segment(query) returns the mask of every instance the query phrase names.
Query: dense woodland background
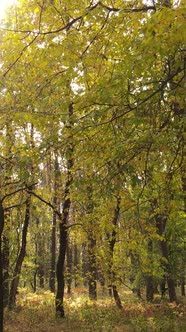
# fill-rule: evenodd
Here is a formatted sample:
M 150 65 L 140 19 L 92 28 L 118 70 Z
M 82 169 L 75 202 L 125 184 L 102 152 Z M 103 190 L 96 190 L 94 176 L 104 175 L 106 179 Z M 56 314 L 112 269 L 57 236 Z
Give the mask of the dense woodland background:
M 66 283 L 68 294 L 74 286 L 86 289 L 91 300 L 97 300 L 97 290 L 112 294 L 119 309 L 125 306 L 118 290 L 127 289 L 135 294 L 139 299 L 153 302 L 157 292 L 162 297 L 167 293 L 170 302 L 179 303 L 180 296 L 185 297 L 186 237 L 185 217 L 186 207 L 185 118 L 186 82 L 186 1 L 113 1 L 20 0 L 8 10 L 8 14 L 0 23 L 0 68 L 1 72 L 0 91 L 0 234 L 1 238 L 0 275 L 0 331 L 3 331 L 3 308 L 15 309 L 17 297 L 23 288 L 35 292 L 42 289 L 55 293 L 55 304 L 57 315 L 64 317 L 64 288 Z

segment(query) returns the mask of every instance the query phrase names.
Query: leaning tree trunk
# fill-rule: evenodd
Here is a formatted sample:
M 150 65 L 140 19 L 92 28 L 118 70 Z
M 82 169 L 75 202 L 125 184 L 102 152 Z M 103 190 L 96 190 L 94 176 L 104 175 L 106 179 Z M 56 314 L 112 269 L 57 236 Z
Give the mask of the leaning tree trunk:
M 4 210 L 3 205 L 1 199 L 0 202 L 0 332 L 3 332 L 3 317 L 4 319 L 3 311 L 3 277 L 2 254 L 2 236 L 4 225 Z
M 72 129 L 73 123 L 72 117 L 73 115 L 73 106 L 72 102 L 69 106 L 69 124 L 65 126 L 69 131 L 69 142 L 67 142 L 66 159 L 67 157 L 67 178 L 65 187 L 64 198 L 63 208 L 60 222 L 59 227 L 59 252 L 56 269 L 57 286 L 56 299 L 56 315 L 62 318 L 65 316 L 64 309 L 64 288 L 65 287 L 64 268 L 65 258 L 67 246 L 67 226 L 68 222 L 71 203 L 70 194 L 70 188 L 72 184 L 73 180 L 72 172 L 73 164 L 73 157 L 74 149 L 73 136 L 69 129 Z
M 26 254 L 26 253 L 27 233 L 29 224 L 30 216 L 31 198 L 31 194 L 28 194 L 28 196 L 26 202 L 25 216 L 24 221 L 22 233 L 22 240 L 21 247 L 16 263 L 11 284 L 10 290 L 9 305 L 9 309 L 11 309 L 15 306 L 16 302 L 16 295 L 19 282 L 22 265 L 23 262 Z

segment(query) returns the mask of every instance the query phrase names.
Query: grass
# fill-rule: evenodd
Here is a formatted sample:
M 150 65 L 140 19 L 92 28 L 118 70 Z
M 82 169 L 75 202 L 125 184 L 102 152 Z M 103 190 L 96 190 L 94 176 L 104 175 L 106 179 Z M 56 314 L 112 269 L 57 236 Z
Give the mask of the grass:
M 23 289 L 21 289 L 18 297 L 17 306 L 14 311 L 9 312 L 5 309 L 5 332 L 78 332 L 186 332 L 186 307 L 184 303 L 178 305 L 165 303 L 154 304 L 140 303 L 133 295 L 128 292 L 122 294 L 123 300 L 123 310 L 116 309 L 114 302 L 110 298 L 102 296 L 102 299 L 95 302 L 89 301 L 83 289 L 78 289 L 69 297 L 66 296 L 65 307 L 66 317 L 63 319 L 55 319 L 54 296 L 49 292 L 40 292 L 36 294 L 30 293 Z

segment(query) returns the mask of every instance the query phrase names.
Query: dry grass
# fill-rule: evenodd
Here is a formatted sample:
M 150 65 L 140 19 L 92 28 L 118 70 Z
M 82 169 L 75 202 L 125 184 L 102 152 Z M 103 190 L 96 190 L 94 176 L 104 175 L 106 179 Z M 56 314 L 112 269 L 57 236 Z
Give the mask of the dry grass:
M 5 311 L 5 332 L 94 332 L 161 332 L 186 332 L 186 307 L 184 303 L 179 305 L 166 303 L 152 304 L 139 303 L 132 295 L 128 293 L 124 294 L 125 300 L 123 304 L 124 310 L 118 310 L 113 302 L 110 298 L 102 297 L 102 299 L 96 302 L 90 302 L 88 299 L 84 289 L 78 289 L 73 293 L 71 297 L 66 297 L 65 303 L 66 319 L 55 319 L 54 300 L 53 295 L 49 292 L 42 292 L 35 294 L 29 293 L 25 290 L 20 290 L 17 306 L 15 310 L 11 312 Z

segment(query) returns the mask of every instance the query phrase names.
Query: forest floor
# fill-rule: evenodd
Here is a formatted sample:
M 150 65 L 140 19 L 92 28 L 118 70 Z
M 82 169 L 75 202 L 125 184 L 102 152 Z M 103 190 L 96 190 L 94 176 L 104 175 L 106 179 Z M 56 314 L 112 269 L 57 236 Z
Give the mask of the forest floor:
M 65 307 L 66 317 L 62 319 L 55 319 L 54 300 L 53 295 L 49 292 L 29 293 L 26 289 L 21 289 L 18 296 L 17 302 L 17 306 L 14 311 L 9 312 L 5 310 L 5 332 L 186 332 L 186 299 L 180 298 L 179 304 L 173 303 L 168 303 L 165 298 L 163 303 L 158 296 L 154 304 L 148 304 L 144 302 L 140 302 L 130 291 L 123 291 L 121 295 L 123 306 L 122 310 L 117 309 L 113 300 L 105 296 L 95 302 L 89 301 L 86 293 L 84 289 L 79 289 L 73 290 L 72 296 L 66 296 L 65 303 Z

